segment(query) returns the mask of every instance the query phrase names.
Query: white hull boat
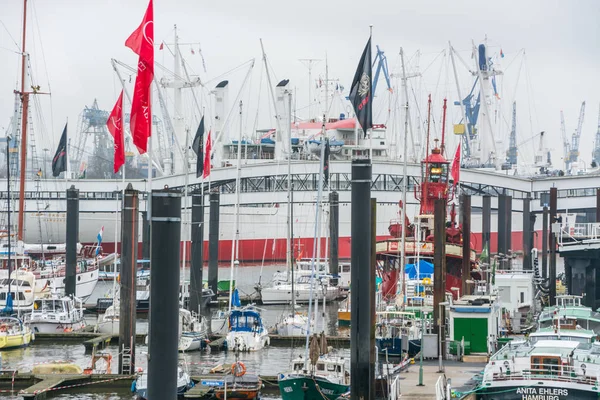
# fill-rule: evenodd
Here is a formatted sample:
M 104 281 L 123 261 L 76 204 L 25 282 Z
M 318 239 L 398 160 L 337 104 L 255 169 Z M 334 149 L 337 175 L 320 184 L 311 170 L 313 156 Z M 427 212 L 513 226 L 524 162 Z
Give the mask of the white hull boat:
M 316 300 L 322 301 L 324 297 L 328 301 L 332 301 L 336 299 L 340 296 L 340 289 L 337 287 L 317 284 L 311 289 L 311 285 L 306 283 L 295 283 L 294 286 L 295 300 L 296 304 L 307 304 L 311 297 L 311 290 L 313 301 Z M 261 299 L 263 304 L 290 304 L 292 301 L 292 284 L 281 284 L 261 289 Z
M 54 333 L 80 331 L 86 326 L 83 307 L 81 300 L 68 297 L 59 298 L 55 296 L 51 298 L 35 299 L 31 312 L 26 320 L 34 333 Z
M 307 329 L 308 318 L 305 314 L 296 313 L 293 315 L 288 315 L 275 325 L 275 329 L 276 333 L 281 336 L 294 337 L 304 337 L 308 334 Z M 310 322 L 310 331 L 313 332 L 314 330 L 314 322 L 312 319 Z

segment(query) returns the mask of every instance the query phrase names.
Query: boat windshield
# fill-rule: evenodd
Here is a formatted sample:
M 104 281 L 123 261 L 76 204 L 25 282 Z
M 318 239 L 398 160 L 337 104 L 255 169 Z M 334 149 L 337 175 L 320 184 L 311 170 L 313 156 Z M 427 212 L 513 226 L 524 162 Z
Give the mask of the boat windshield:
M 15 279 L 3 279 L 0 281 L 0 285 L 8 286 L 10 280 L 11 285 L 22 286 L 30 287 L 30 283 L 28 281 Z
M 254 312 L 247 312 L 243 313 L 237 312 L 233 312 L 229 319 L 230 323 L 230 329 L 233 331 L 254 331 L 259 329 L 262 324 L 260 316 Z

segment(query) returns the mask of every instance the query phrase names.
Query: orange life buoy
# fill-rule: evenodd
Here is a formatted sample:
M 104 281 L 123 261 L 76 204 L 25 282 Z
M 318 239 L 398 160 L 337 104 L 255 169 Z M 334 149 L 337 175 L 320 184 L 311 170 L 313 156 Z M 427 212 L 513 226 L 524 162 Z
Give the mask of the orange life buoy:
M 246 372 L 246 368 L 244 364 L 241 362 L 237 362 L 233 364 L 232 363 L 231 371 L 234 376 L 239 377 L 243 376 Z

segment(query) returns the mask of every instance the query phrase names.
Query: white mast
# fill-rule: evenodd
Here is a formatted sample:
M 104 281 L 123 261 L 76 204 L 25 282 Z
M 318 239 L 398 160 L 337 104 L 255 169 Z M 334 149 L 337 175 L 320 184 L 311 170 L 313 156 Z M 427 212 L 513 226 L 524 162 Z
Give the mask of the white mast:
M 402 284 L 401 290 L 402 300 L 405 292 L 404 288 L 406 285 L 405 271 L 406 261 L 406 238 L 407 226 L 405 226 L 406 219 L 407 199 L 407 182 L 408 176 L 407 172 L 408 154 L 407 130 L 409 123 L 408 97 L 407 95 L 405 106 L 405 131 L 404 138 L 403 161 L 403 181 L 401 219 L 402 228 L 401 245 L 401 256 L 400 277 Z M 403 77 L 402 79 L 405 91 L 407 86 L 407 77 L 405 67 L 403 50 L 401 47 L 400 51 Z
M 318 193 L 316 203 L 316 217 L 314 231 L 313 254 L 311 264 L 311 280 L 308 315 L 306 328 L 307 336 L 306 334 L 305 355 L 305 369 L 308 370 L 309 354 L 310 322 L 312 309 L 312 302 L 314 290 L 315 264 L 315 257 L 317 258 L 317 262 L 319 262 L 320 241 L 320 216 L 321 198 L 323 187 L 323 178 L 322 171 L 323 173 L 324 151 L 325 147 L 321 145 L 321 154 L 318 175 L 319 176 L 318 183 Z M 323 122 L 322 129 L 323 135 L 325 130 L 325 116 L 323 116 Z M 315 329 L 317 322 L 317 317 L 315 314 Z
M 283 153 L 282 142 L 282 132 L 280 120 L 281 116 L 278 109 L 278 104 L 276 100 L 272 83 L 267 62 L 267 60 L 262 39 L 260 39 L 261 46 L 264 65 L 271 96 L 273 104 L 275 111 L 276 129 L 275 152 L 275 159 L 281 159 Z
M 239 217 L 240 195 L 241 165 L 241 152 L 242 130 L 243 123 L 242 116 L 242 108 L 243 104 L 240 99 L 239 106 L 240 128 L 237 146 L 237 172 L 236 181 L 235 212 L 234 210 L 235 215 L 234 236 L 232 244 L 230 272 L 230 290 L 228 310 L 231 313 L 233 291 L 234 267 L 239 264 L 238 258 L 239 254 L 238 248 L 239 234 Z
M 290 273 L 293 266 L 293 253 L 291 239 L 291 234 L 293 221 L 291 219 L 291 213 L 293 205 L 291 201 L 291 158 L 292 154 L 291 149 L 291 115 L 292 111 L 291 106 L 292 100 L 292 96 L 291 92 L 286 90 L 288 98 L 288 115 L 289 117 L 287 123 L 288 139 L 289 148 L 287 164 L 287 221 L 288 221 L 286 242 L 287 248 L 287 281 L 290 281 Z M 292 291 L 292 303 L 293 311 L 295 306 L 294 301 L 294 294 Z
M 313 100 L 312 95 L 312 71 L 313 63 L 315 64 L 322 60 L 319 59 L 300 59 L 299 61 L 303 63 L 308 69 L 308 94 L 309 98 L 308 107 L 308 118 L 309 122 L 313 117 L 312 110 L 312 104 Z

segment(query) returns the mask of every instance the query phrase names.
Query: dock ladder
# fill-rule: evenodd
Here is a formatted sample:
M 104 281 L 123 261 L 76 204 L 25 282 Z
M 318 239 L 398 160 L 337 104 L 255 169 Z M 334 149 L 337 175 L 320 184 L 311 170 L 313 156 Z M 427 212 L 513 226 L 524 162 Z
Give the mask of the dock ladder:
M 132 375 L 132 365 L 131 348 L 124 345 L 123 345 L 122 349 L 121 360 L 121 374 L 126 375 Z

